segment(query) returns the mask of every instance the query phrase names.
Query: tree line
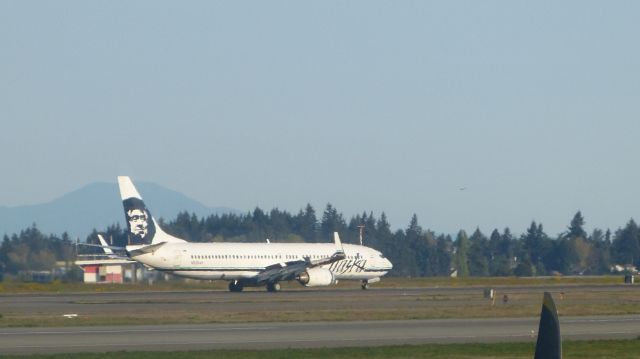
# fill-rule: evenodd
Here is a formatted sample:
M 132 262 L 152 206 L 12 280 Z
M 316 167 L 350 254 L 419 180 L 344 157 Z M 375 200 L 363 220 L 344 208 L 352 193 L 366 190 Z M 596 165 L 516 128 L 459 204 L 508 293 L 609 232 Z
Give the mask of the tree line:
M 420 227 L 417 216 L 413 215 L 405 229 L 392 230 L 385 213 L 375 217 L 371 211 L 352 216 L 348 221 L 332 204 L 328 204 L 319 216 L 310 204 L 295 214 L 275 208 L 267 212 L 259 208 L 245 214 L 226 214 L 201 217 L 183 211 L 170 221 L 160 220 L 161 227 L 173 235 L 194 242 L 261 242 L 268 238 L 273 242 L 330 242 L 334 231 L 338 231 L 345 243 L 359 243 L 359 227 L 363 226 L 364 244 L 380 250 L 395 264 L 391 276 L 447 276 L 455 273 L 459 276 L 526 276 L 558 274 L 608 274 L 612 265 L 616 264 L 640 266 L 640 229 L 632 218 L 625 226 L 614 231 L 597 229 L 588 234 L 584 228 L 585 220 L 581 212 L 577 212 L 568 224 L 566 231 L 558 236 L 550 236 L 545 232 L 542 224 L 534 221 L 521 235 L 513 234 L 510 228 L 495 229 L 487 235 L 478 229 L 469 234 L 462 229 L 456 234 L 439 233 Z M 74 259 L 73 243 L 65 233 L 60 236 L 42 234 L 35 225 L 17 234 L 5 235 L 0 250 L 0 270 L 12 274 L 25 270 L 36 270 L 48 268 L 56 261 Z M 126 246 L 127 238 L 125 229 L 116 224 L 100 231 L 117 246 Z M 98 230 L 94 230 L 87 238 L 87 242 L 96 243 Z
M 66 263 L 66 268 L 73 268 L 72 264 L 75 259 L 75 249 L 73 241 L 69 238 L 68 234 L 64 233 L 60 236 L 44 234 L 34 225 L 16 234 L 10 236 L 5 234 L 0 245 L 0 278 L 4 278 L 4 274 L 17 275 L 23 272 L 34 271 L 49 271 L 56 267 L 56 262 L 62 261 Z M 65 273 L 65 279 L 73 280 L 78 278 L 78 270 L 73 269 Z

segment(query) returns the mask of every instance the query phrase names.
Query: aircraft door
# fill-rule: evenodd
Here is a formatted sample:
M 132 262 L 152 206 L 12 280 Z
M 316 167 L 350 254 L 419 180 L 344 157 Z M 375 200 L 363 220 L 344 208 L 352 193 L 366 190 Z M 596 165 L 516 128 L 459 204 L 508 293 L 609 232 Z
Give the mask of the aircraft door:
M 180 267 L 182 266 L 183 250 L 174 250 L 173 253 L 172 263 L 174 268 Z

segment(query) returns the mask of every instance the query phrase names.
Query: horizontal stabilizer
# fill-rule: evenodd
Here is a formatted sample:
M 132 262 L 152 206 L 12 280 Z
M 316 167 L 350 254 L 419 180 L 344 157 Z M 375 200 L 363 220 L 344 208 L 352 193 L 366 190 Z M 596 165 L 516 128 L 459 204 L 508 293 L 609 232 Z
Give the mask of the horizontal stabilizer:
M 162 243 L 158 243 L 145 246 L 131 250 L 127 250 L 130 257 L 133 257 L 145 254 L 154 252 L 160 248 L 162 246 L 166 244 L 166 242 L 160 242 Z
M 125 248 L 124 247 L 114 246 L 109 246 L 87 243 L 77 243 L 78 245 L 85 246 L 101 248 L 105 251 L 106 254 L 111 254 L 106 251 L 109 250 L 113 253 L 112 251 L 115 250 L 125 250 Z

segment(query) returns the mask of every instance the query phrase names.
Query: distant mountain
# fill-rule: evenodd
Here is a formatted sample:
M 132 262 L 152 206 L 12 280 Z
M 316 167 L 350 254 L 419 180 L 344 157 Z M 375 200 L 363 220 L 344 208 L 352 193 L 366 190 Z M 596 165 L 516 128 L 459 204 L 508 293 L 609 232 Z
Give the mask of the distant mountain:
M 38 205 L 19 206 L 13 207 L 0 206 L 0 235 L 17 233 L 35 223 L 38 229 L 44 233 L 61 234 L 66 231 L 74 238 L 79 236 L 82 241 L 94 229 L 103 230 L 110 225 L 118 223 L 124 228 L 124 213 L 121 203 L 119 191 L 116 183 L 93 183 L 50 202 Z M 162 217 L 166 220 L 173 220 L 179 212 L 185 211 L 201 216 L 226 213 L 242 213 L 238 210 L 224 207 L 208 207 L 178 192 L 165 188 L 153 183 L 143 182 L 137 182 L 136 185 L 153 215 L 157 219 Z

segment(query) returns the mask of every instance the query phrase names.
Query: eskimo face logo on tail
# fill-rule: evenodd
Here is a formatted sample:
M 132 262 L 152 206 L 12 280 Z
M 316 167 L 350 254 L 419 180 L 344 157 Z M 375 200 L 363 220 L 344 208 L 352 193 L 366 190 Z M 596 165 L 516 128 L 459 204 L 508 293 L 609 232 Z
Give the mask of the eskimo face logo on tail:
M 129 241 L 129 245 L 142 244 L 150 244 L 155 234 L 155 227 L 154 222 L 150 214 L 143 201 L 140 199 L 131 197 L 123 201 L 124 210 L 127 221 Z

